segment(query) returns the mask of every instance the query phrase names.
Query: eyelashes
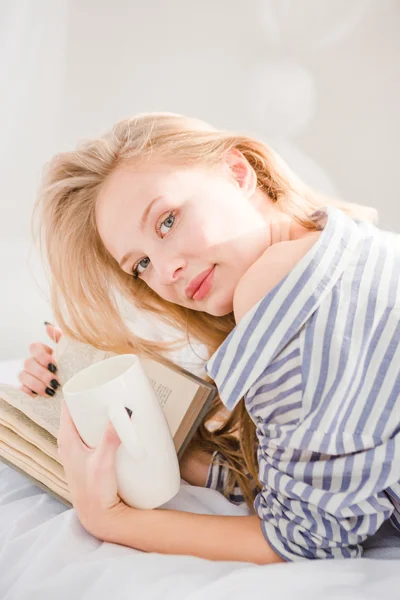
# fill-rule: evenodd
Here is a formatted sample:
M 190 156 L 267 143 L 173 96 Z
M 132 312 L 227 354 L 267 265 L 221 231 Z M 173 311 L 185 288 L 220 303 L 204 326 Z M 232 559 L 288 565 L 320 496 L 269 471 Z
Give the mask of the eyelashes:
M 172 229 L 173 226 L 175 221 L 175 216 L 174 211 L 171 211 L 168 215 L 161 223 L 160 228 L 157 224 L 156 229 L 157 233 L 160 234 L 161 232 L 161 228 L 168 220 L 172 219 L 172 221 L 171 225 L 167 226 L 168 229 Z
M 144 257 L 144 258 L 137 262 L 134 266 L 132 270 L 133 277 L 134 279 L 138 279 L 138 278 L 141 273 L 139 273 L 138 268 L 142 262 L 147 260 L 148 262 L 145 266 L 146 269 L 150 261 L 148 257 Z
M 169 233 L 162 235 L 161 229 L 164 225 L 170 230 L 172 229 L 175 223 L 176 215 L 174 211 L 170 211 L 168 215 L 161 223 L 156 225 L 156 231 L 158 235 L 161 235 L 162 239 Z M 145 265 L 141 265 L 144 267 L 144 270 L 147 268 L 150 263 L 150 259 L 148 257 L 144 257 L 135 263 L 132 269 L 132 274 L 134 279 L 138 279 L 139 277 L 144 271 L 140 271 L 139 270 L 142 262 L 147 261 Z M 170 225 L 166 225 L 167 221 L 172 221 Z

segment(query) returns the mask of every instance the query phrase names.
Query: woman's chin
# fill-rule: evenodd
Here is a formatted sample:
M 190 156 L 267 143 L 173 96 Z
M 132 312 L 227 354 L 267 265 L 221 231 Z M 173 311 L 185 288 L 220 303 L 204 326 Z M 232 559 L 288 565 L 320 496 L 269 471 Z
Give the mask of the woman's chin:
M 222 317 L 231 314 L 233 311 L 233 297 L 232 293 L 228 298 L 226 292 L 223 298 L 218 298 L 218 294 L 213 294 L 211 289 L 211 292 L 204 300 L 191 303 L 190 306 L 182 304 L 182 305 L 195 311 L 204 312 L 213 316 L 218 317 Z
M 214 316 L 218 317 L 222 317 L 227 315 L 233 312 L 233 299 L 229 300 L 228 301 L 225 297 L 224 302 L 219 303 L 215 301 L 211 301 L 205 306 L 204 311 Z
M 233 312 L 233 306 L 224 308 L 214 307 L 209 305 L 205 305 L 202 307 L 198 305 L 196 306 L 191 306 L 190 308 L 195 311 L 202 312 L 209 314 L 216 317 L 222 317 L 227 315 Z

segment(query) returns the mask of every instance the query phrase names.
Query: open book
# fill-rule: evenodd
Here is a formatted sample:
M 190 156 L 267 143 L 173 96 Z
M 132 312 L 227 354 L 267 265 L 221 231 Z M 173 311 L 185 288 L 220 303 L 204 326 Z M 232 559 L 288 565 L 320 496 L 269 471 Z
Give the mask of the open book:
M 58 458 L 57 436 L 61 412 L 62 386 L 77 372 L 97 362 L 113 356 L 113 353 L 102 351 L 63 336 L 57 345 L 54 354 L 57 365 L 57 376 L 61 385 L 53 397 L 30 396 L 10 385 L 0 384 L 0 459 L 13 468 L 32 478 L 36 484 L 71 507 L 71 501 L 63 468 Z M 151 382 L 165 414 L 174 442 L 178 457 L 181 456 L 200 423 L 206 414 L 216 393 L 216 387 L 175 365 L 171 367 L 147 358 L 140 358 L 144 370 Z

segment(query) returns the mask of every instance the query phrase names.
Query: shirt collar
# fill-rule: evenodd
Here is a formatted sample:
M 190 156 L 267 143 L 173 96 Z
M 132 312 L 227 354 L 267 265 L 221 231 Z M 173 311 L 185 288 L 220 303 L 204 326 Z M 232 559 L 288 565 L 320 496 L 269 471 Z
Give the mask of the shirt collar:
M 315 311 L 346 269 L 362 236 L 358 224 L 339 209 L 330 206 L 313 212 L 311 216 L 318 228 L 323 230 L 317 241 L 307 253 L 282 280 L 246 313 L 205 365 L 206 372 L 214 381 L 217 386 L 221 399 L 229 410 L 233 408 L 262 374 L 268 366 L 285 346 L 298 332 Z

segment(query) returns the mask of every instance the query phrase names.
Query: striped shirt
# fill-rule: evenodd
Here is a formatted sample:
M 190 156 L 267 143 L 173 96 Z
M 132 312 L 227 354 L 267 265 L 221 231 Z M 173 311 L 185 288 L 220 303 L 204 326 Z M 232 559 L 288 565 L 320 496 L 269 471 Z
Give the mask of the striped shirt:
M 257 430 L 259 477 L 263 489 L 255 498 L 254 508 L 260 518 L 264 535 L 270 546 L 285 560 L 359 557 L 362 551 L 362 542 L 389 519 L 400 532 L 400 235 L 379 230 L 371 224 L 351 219 L 338 209 L 330 207 L 313 213 L 312 218 L 322 231 L 319 239 L 288 275 L 249 310 L 206 364 L 206 371 L 216 383 L 222 400 L 231 411 L 242 397 Z

